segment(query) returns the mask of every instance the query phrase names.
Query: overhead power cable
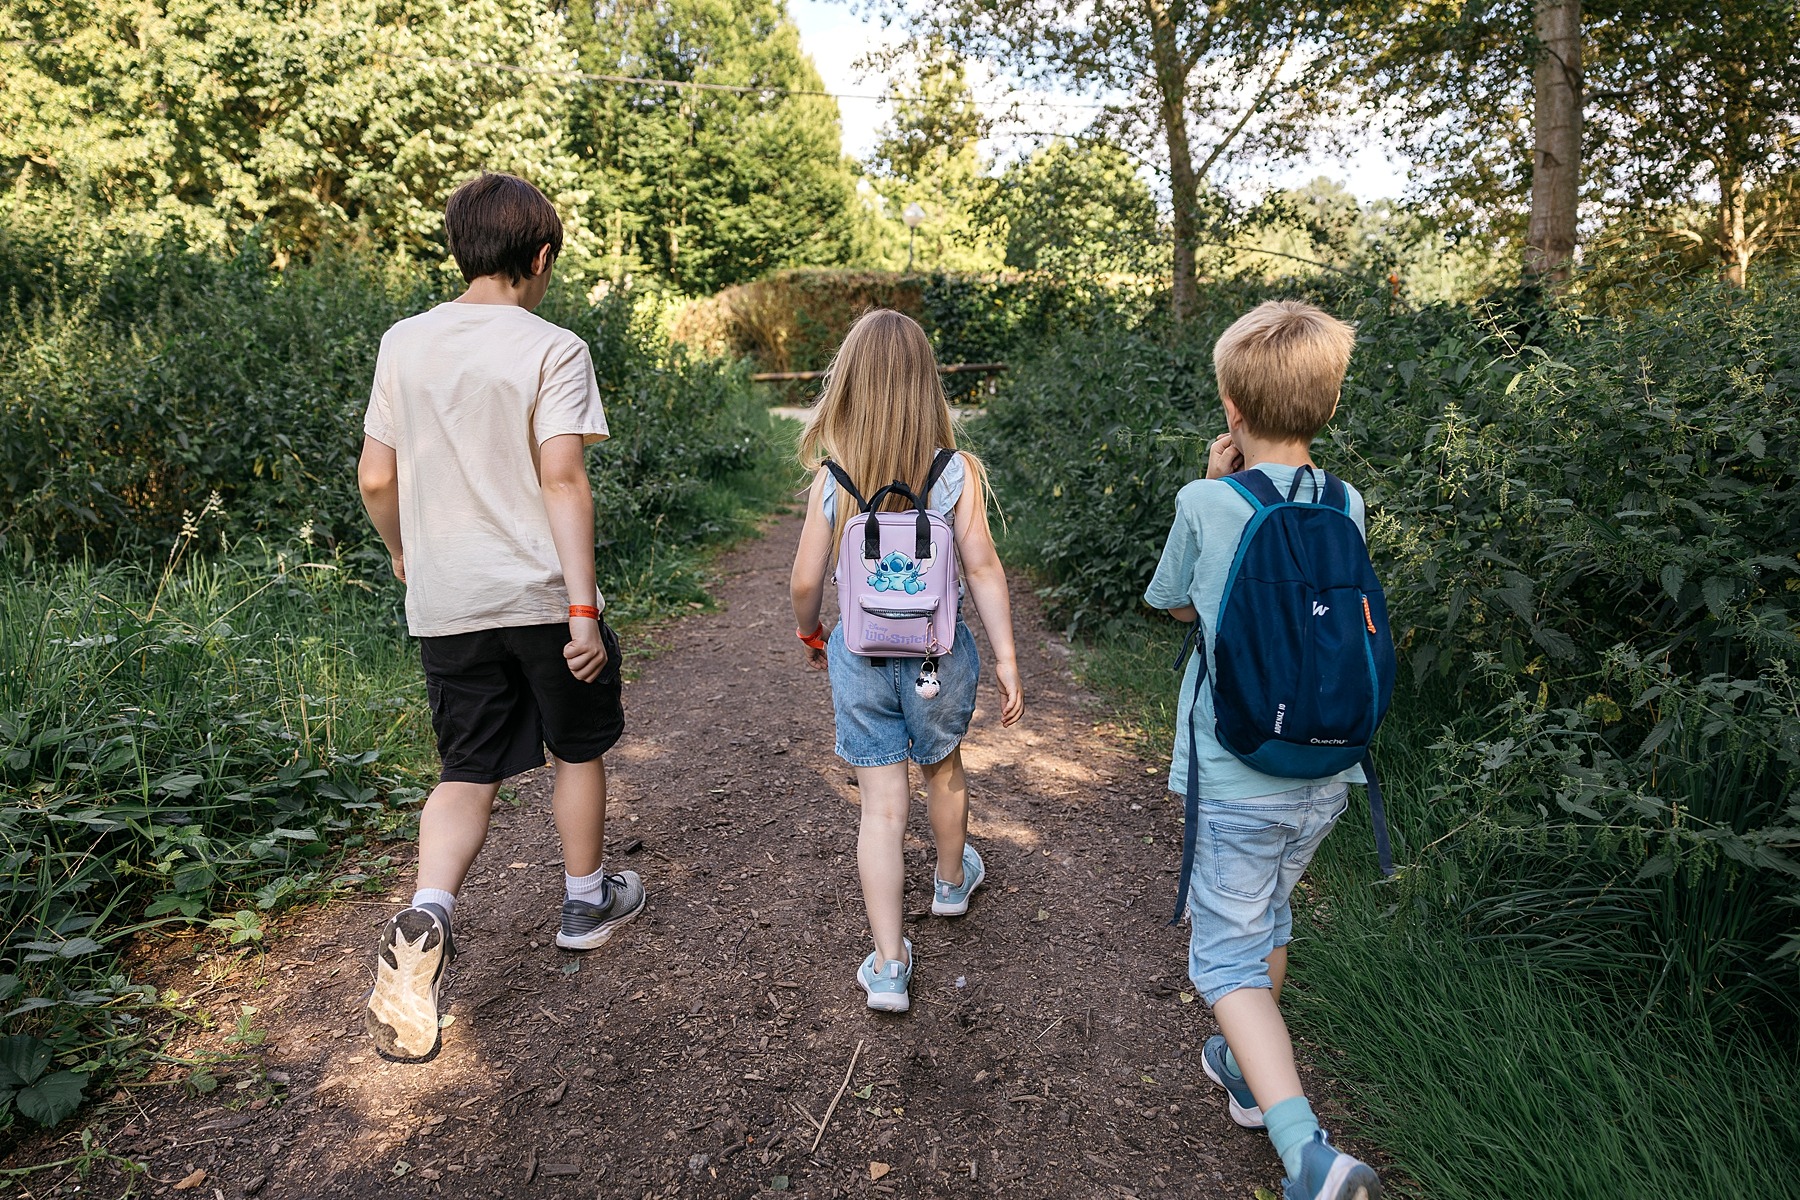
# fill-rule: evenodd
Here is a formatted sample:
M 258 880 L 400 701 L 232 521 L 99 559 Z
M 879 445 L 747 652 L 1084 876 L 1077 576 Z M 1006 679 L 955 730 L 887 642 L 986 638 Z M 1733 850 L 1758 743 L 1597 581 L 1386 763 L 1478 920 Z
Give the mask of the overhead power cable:
M 885 94 L 847 93 L 789 87 L 780 85 L 728 84 L 617 74 L 587 72 L 571 69 L 539 67 L 444 56 L 430 56 L 389 53 L 389 58 L 568 79 L 575 82 L 653 86 L 685 90 L 721 91 L 730 93 L 784 95 L 871 101 L 923 101 L 931 98 L 922 96 L 892 96 Z M 1099 102 L 1021 99 L 1010 97 L 1004 103 L 1017 103 L 1036 107 L 1102 109 L 1109 106 Z
M 922 101 L 930 98 L 921 96 L 834 92 L 777 85 L 729 84 L 618 74 L 588 72 L 572 69 L 537 67 L 448 56 L 428 56 L 375 51 L 376 55 L 392 59 L 565 79 L 581 83 L 650 86 L 683 90 L 712 91 L 739 94 L 781 95 L 867 101 Z M 987 102 L 1020 104 L 1042 108 L 1074 108 L 1100 110 L 1108 107 L 1105 103 L 1008 97 L 1005 101 Z M 56 46 L 64 44 L 64 38 L 51 39 L 0 39 L 0 44 L 24 47 Z

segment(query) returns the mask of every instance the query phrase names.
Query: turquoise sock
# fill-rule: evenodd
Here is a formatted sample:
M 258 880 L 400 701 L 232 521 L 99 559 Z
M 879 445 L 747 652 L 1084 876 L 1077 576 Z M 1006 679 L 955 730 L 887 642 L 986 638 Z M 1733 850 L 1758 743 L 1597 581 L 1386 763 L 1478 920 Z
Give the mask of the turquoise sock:
M 1289 1178 L 1299 1178 L 1303 1150 L 1320 1127 L 1307 1099 L 1303 1096 L 1294 1096 L 1277 1104 L 1263 1112 L 1265 1127 L 1278 1154 L 1281 1158 Z
M 1241 1079 L 1242 1077 L 1242 1071 L 1232 1051 L 1227 1047 L 1225 1055 L 1225 1064 L 1228 1072 L 1233 1075 Z

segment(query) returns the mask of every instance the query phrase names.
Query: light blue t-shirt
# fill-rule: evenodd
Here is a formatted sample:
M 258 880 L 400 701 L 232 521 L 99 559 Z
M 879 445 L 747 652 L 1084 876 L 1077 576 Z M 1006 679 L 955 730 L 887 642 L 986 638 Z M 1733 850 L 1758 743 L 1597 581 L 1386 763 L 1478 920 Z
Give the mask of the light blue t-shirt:
M 966 469 L 964 455 L 959 452 L 953 456 L 932 488 L 928 501 L 928 507 L 947 516 L 953 513 L 965 487 Z M 821 499 L 823 516 L 829 526 L 835 527 L 837 494 L 839 490 L 835 476 L 825 470 L 825 483 Z
M 1252 515 L 1251 505 L 1225 480 L 1190 481 L 1178 494 L 1176 515 L 1154 576 L 1143 597 L 1148 606 L 1162 610 L 1194 606 L 1203 630 L 1204 649 L 1210 663 L 1226 581 L 1242 534 Z M 1231 754 L 1217 741 L 1211 687 L 1201 688 L 1195 732 L 1199 755 L 1199 797 L 1203 800 L 1239 800 L 1287 791 L 1309 783 L 1366 782 L 1360 765 L 1325 780 L 1291 780 L 1260 773 Z M 1170 790 L 1184 796 L 1188 788 L 1189 728 L 1200 661 L 1198 651 L 1189 658 L 1181 685 L 1169 785 Z M 1299 468 L 1277 464 L 1258 465 L 1284 497 L 1293 483 Z M 1356 489 L 1348 485 L 1350 514 L 1366 538 L 1364 501 Z M 1316 499 L 1302 483 L 1298 499 Z M 1315 467 L 1314 485 L 1321 481 Z

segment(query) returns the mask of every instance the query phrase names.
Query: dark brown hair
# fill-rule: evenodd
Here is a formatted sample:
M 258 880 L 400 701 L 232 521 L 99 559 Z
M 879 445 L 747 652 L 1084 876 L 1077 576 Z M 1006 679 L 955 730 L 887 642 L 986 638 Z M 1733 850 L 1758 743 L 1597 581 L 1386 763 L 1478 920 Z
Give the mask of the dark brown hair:
M 489 171 L 461 184 L 447 201 L 444 220 L 449 247 L 466 282 L 482 276 L 504 274 L 515 284 L 530 276 L 532 263 L 540 247 L 549 244 L 553 262 L 563 245 L 563 225 L 553 205 L 535 186 L 517 176 Z

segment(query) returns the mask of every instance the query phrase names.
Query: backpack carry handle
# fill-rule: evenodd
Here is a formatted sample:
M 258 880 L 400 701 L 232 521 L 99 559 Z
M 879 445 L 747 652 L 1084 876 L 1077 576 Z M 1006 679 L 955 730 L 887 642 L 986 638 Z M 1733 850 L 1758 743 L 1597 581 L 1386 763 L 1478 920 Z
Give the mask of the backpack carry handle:
M 882 502 L 890 495 L 898 495 L 910 501 L 917 515 L 916 524 L 915 559 L 922 560 L 930 557 L 931 547 L 930 527 L 925 508 L 911 488 L 900 481 L 895 481 L 878 490 L 865 504 L 863 511 L 873 516 Z M 879 520 L 871 519 L 864 526 L 864 559 L 875 560 L 881 557 Z

